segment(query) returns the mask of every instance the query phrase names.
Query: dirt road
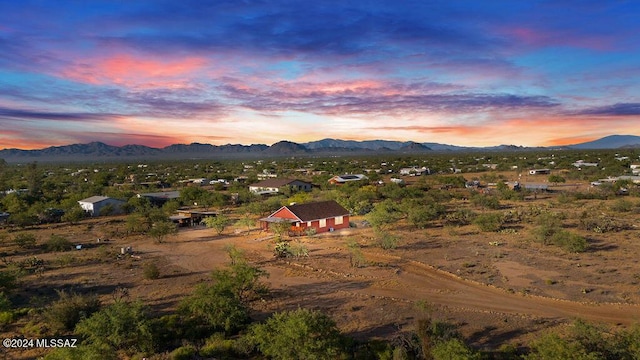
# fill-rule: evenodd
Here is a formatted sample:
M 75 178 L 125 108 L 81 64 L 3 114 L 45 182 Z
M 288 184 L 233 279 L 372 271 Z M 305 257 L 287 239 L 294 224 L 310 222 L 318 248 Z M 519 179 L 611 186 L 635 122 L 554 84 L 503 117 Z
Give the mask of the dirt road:
M 286 262 L 273 260 L 269 241 L 258 241 L 255 236 L 214 237 L 209 229 L 182 231 L 179 238 L 165 244 L 146 244 L 144 250 L 158 252 L 172 263 L 191 272 L 206 273 L 217 267 L 223 266 L 227 261 L 225 246 L 232 244 L 252 254 L 262 268 L 269 272 L 268 282 L 274 291 L 313 303 L 314 299 L 327 305 L 341 297 L 378 298 L 387 299 L 390 304 L 397 303 L 412 304 L 418 301 L 427 301 L 432 304 L 462 311 L 489 313 L 497 316 L 513 315 L 562 321 L 576 318 L 613 324 L 627 325 L 640 321 L 640 306 L 625 304 L 591 304 L 512 293 L 493 287 L 462 279 L 452 274 L 435 269 L 424 263 L 383 254 L 369 254 L 379 260 L 383 257 L 386 267 L 372 266 L 357 269 L 350 267 L 346 249 L 342 249 L 334 239 L 317 238 L 307 244 L 312 255 L 307 259 Z

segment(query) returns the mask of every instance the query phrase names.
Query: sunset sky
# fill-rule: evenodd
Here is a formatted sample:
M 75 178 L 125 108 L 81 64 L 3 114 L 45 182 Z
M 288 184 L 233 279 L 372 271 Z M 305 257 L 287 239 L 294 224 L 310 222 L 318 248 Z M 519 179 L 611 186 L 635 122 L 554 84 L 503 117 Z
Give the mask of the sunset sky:
M 132 1 L 0 1 L 0 148 L 33 149 L 56 145 L 100 141 L 113 145 L 138 144 L 160 147 L 175 143 L 246 144 L 257 143 L 270 144 L 282 140 L 305 142 L 329 137 L 354 140 L 408 140 L 472 146 L 511 144 L 527 146 L 573 144 L 613 134 L 640 135 L 640 1 L 343 1 L 138 0 Z

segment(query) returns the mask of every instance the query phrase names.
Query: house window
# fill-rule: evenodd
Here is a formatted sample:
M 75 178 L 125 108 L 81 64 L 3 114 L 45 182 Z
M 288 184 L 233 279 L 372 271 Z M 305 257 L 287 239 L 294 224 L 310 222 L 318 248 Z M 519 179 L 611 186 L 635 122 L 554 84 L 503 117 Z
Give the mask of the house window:
M 338 225 L 343 224 L 343 216 L 339 216 L 335 218 L 335 225 Z
M 298 222 L 296 222 L 296 227 L 300 227 L 300 223 Z
M 322 228 L 326 227 L 326 219 L 320 219 L 319 222 L 319 227 Z
M 308 221 L 307 223 L 307 227 L 311 227 L 311 221 Z

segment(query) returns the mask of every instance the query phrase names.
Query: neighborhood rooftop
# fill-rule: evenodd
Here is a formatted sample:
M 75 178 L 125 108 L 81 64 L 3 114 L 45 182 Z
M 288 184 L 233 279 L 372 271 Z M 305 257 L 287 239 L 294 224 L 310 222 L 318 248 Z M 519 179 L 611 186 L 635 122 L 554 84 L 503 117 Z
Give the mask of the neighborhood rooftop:
M 319 202 L 301 204 L 297 204 L 286 206 L 290 211 L 302 221 L 310 221 L 344 215 L 349 215 L 349 211 L 344 208 L 336 202 L 332 200 Z
M 292 179 L 282 178 L 281 178 L 270 178 L 251 185 L 254 187 L 281 187 L 289 184 L 297 180 Z
M 79 202 L 90 203 L 96 203 L 109 199 L 109 197 L 101 196 L 91 196 L 91 197 L 80 200 L 79 201 Z

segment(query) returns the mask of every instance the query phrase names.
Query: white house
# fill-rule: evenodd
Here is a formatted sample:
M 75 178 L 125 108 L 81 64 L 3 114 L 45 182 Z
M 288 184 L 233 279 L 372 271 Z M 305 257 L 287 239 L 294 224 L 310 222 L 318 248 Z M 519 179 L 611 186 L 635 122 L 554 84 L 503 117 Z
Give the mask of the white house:
M 586 162 L 583 160 L 579 160 L 575 162 L 572 165 L 578 168 L 583 167 L 597 167 L 598 165 L 598 163 L 594 163 Z
M 415 166 L 408 168 L 402 168 L 399 170 L 399 174 L 401 175 L 420 176 L 424 174 L 430 174 L 430 170 L 428 168 L 424 167 L 419 168 Z
M 269 194 L 275 194 L 281 192 L 286 188 L 296 191 L 311 191 L 313 185 L 304 181 L 288 179 L 267 179 L 254 184 L 249 186 L 249 191 L 253 193 L 264 195 Z
M 88 198 L 78 201 L 79 204 L 84 211 L 89 213 L 92 216 L 99 216 L 101 212 L 106 206 L 110 205 L 113 207 L 113 211 L 116 213 L 121 211 L 121 207 L 126 201 L 111 198 L 103 196 L 93 196 Z
M 342 184 L 349 182 L 365 180 L 369 179 L 366 175 L 360 174 L 343 174 L 345 175 L 341 175 L 335 176 L 328 180 L 329 183 L 333 185 Z

